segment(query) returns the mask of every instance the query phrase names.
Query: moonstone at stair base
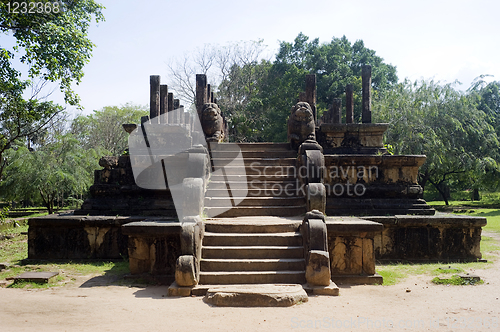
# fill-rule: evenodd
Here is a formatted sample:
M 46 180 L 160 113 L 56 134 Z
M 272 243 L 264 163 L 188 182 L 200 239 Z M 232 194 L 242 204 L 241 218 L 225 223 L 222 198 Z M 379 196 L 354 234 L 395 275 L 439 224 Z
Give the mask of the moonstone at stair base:
M 307 294 L 304 290 L 301 285 L 274 284 L 261 284 L 251 285 L 248 284 L 244 285 L 227 285 L 210 288 L 207 292 L 204 299 L 204 302 L 218 306 L 233 307 L 286 307 L 291 306 L 300 302 L 307 302 L 308 298 Z

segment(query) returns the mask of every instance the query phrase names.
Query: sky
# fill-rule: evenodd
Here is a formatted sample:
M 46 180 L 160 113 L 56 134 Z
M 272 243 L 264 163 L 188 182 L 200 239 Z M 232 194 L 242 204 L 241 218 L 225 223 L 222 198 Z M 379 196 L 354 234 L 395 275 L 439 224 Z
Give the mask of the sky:
M 464 91 L 478 75 L 494 75 L 488 80 L 500 80 L 500 21 L 498 17 L 500 2 L 496 0 L 420 0 L 416 1 L 394 0 L 367 1 L 311 0 L 257 0 L 245 1 L 231 0 L 193 1 L 151 0 L 96 0 L 107 8 L 103 12 L 106 22 L 93 23 L 89 31 L 89 38 L 96 45 L 92 58 L 84 69 L 85 75 L 80 85 L 74 87 L 81 98 L 85 115 L 106 106 L 122 105 L 128 102 L 144 105 L 149 104 L 149 75 L 161 75 L 161 84 L 169 84 L 168 61 L 181 59 L 207 44 L 224 45 L 234 42 L 263 39 L 269 55 L 275 54 L 281 41 L 293 42 L 294 38 L 301 32 L 312 39 L 316 38 L 325 43 L 345 35 L 351 43 L 361 39 L 367 48 L 374 50 L 385 62 L 396 66 L 399 80 L 433 79 L 445 83 L 460 81 Z M 59 102 L 63 102 L 61 96 L 56 93 L 52 97 Z

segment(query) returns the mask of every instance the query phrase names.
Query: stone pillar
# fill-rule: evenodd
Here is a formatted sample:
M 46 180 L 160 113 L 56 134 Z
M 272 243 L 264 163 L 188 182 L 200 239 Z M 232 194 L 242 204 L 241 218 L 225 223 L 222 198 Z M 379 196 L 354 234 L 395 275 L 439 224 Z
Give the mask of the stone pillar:
M 332 116 L 331 123 L 338 124 L 342 123 L 342 106 L 341 99 L 339 98 L 335 98 L 334 100 L 333 98 L 332 112 Z
M 167 122 L 169 123 L 173 123 L 173 114 L 174 104 L 173 93 L 168 93 L 168 95 L 167 99 L 168 99 L 167 105 L 167 109 L 168 115 L 167 113 L 168 118 Z
M 180 114 L 179 110 L 180 104 L 180 100 L 178 99 L 174 99 L 173 101 L 173 105 L 174 113 L 173 111 L 174 122 L 175 124 L 179 124 L 180 122 L 180 118 L 179 120 Z
M 151 75 L 150 78 L 150 119 L 152 119 L 154 123 L 158 123 L 159 121 L 160 109 L 160 76 L 158 75 Z
M 354 111 L 353 91 L 353 86 L 352 84 L 348 84 L 345 91 L 346 93 L 346 123 L 353 123 Z
M 310 74 L 306 75 L 306 82 L 305 101 L 308 102 L 312 109 L 313 113 L 313 118 L 316 124 L 317 122 L 316 100 L 316 75 L 314 74 Z
M 371 123 L 371 65 L 364 65 L 362 68 L 362 123 Z
M 207 79 L 205 74 L 197 74 L 196 77 L 196 107 L 199 118 L 201 119 L 201 114 L 203 106 L 207 101 Z
M 165 113 L 167 113 L 168 109 L 168 86 L 166 85 L 160 85 L 160 122 L 163 121 L 167 123 L 168 123 L 167 116 Z

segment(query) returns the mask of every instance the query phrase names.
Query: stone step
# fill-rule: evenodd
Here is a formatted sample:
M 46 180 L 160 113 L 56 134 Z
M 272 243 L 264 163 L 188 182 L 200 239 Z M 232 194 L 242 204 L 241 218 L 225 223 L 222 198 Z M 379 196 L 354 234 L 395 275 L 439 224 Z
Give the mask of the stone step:
M 229 210 L 227 208 L 219 207 L 205 207 L 206 214 L 211 217 L 217 216 L 218 217 L 225 217 L 256 216 L 279 216 L 283 217 L 290 216 L 297 216 L 306 213 L 306 205 L 299 205 L 297 206 L 292 206 L 288 207 L 284 206 L 264 206 L 244 207 L 236 206 Z
M 286 176 L 295 178 L 297 174 L 298 176 L 295 166 L 284 166 L 274 165 L 270 166 L 261 165 L 257 166 L 224 166 L 223 169 L 226 175 L 241 175 L 254 176 L 252 175 L 268 177 L 279 176 Z
M 260 189 L 253 189 L 250 187 L 247 189 L 237 189 L 231 188 L 231 193 L 230 193 L 232 197 L 275 197 L 294 198 L 303 196 L 304 193 L 298 189 L 294 186 L 291 185 L 287 187 L 285 186 L 276 186 L 271 189 L 264 188 Z M 218 189 L 214 189 L 208 188 L 205 193 L 205 197 L 215 198 L 216 197 L 228 197 L 228 188 Z
M 210 176 L 210 181 L 215 181 L 217 182 L 222 181 L 241 182 L 245 181 L 249 183 L 256 182 L 285 181 L 297 181 L 293 174 L 262 174 L 264 173 L 258 174 L 228 174 L 224 177 L 221 173 L 217 174 L 212 173 Z
M 305 271 L 305 260 L 298 258 L 296 259 L 205 259 L 201 260 L 201 271 L 206 272 L 229 271 Z
M 249 197 L 251 196 L 243 197 L 237 197 L 233 196 L 233 200 L 241 202 L 236 206 L 241 207 L 248 207 L 259 206 L 263 207 L 270 206 L 286 206 L 305 205 L 306 201 L 304 197 L 279 197 L 271 196 Z M 231 200 L 226 197 L 206 197 L 204 203 L 205 207 L 233 207 Z M 241 201 L 239 200 L 244 199 Z
M 225 271 L 223 272 L 200 272 L 200 284 L 261 284 L 283 283 L 290 284 L 292 283 L 301 284 L 305 283 L 305 271 L 229 271 Z
M 295 188 L 301 184 L 297 181 L 287 179 L 282 181 L 278 180 L 268 180 L 260 181 L 262 180 L 240 181 L 232 181 L 228 180 L 232 189 L 265 189 L 272 190 L 273 188 L 276 190 L 282 186 L 288 188 Z M 211 180 L 208 184 L 208 189 L 227 189 L 227 181 L 217 181 Z
M 251 246 L 253 247 L 245 246 L 202 246 L 202 259 L 265 259 L 280 258 L 278 259 L 287 258 L 303 258 L 304 254 L 304 248 L 301 246 Z
M 267 222 L 265 218 L 253 217 L 249 217 L 242 221 L 232 221 L 231 219 L 225 220 L 224 219 L 210 220 L 206 221 L 205 226 L 205 232 L 210 233 L 246 233 L 244 234 L 253 233 L 257 233 L 261 234 L 266 233 L 275 233 L 290 232 L 294 233 L 298 231 L 302 223 L 302 219 L 297 217 L 297 220 L 283 222 L 279 221 Z
M 244 159 L 249 158 L 297 158 L 297 152 L 288 150 L 267 150 L 263 151 L 255 150 L 249 151 L 241 151 L 241 155 Z M 236 151 L 212 151 L 211 153 L 212 157 L 219 158 L 228 158 L 235 159 L 240 153 Z
M 283 157 L 273 154 L 273 157 L 266 157 L 262 156 L 256 157 L 248 157 L 243 156 L 244 160 L 244 165 L 249 167 L 264 166 L 295 166 L 297 159 L 292 157 Z M 235 158 L 228 158 L 223 156 L 219 157 L 214 154 L 212 156 L 212 161 L 214 166 L 219 167 L 230 164 Z
M 203 245 L 206 246 L 293 246 L 302 246 L 302 234 L 298 232 L 262 233 L 219 233 L 205 232 L 203 240 Z
M 233 151 L 237 150 L 246 151 L 267 151 L 271 150 L 276 151 L 276 150 L 281 151 L 291 151 L 289 143 L 279 143 L 266 142 L 262 143 L 215 143 L 211 143 L 210 146 L 211 151 Z

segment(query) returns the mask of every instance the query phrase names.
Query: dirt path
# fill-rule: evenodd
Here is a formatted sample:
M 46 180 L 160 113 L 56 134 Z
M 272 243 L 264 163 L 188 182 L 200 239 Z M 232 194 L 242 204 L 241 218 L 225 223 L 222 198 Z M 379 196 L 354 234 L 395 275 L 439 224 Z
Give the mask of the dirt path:
M 362 286 L 342 287 L 338 297 L 310 297 L 308 302 L 288 308 L 221 308 L 209 306 L 203 302 L 201 297 L 179 298 L 166 298 L 167 287 L 151 287 L 141 288 L 117 286 L 107 286 L 81 287 L 86 279 L 77 280 L 74 285 L 42 290 L 29 290 L 0 288 L 0 331 L 135 331 L 283 331 L 294 330 L 395 331 L 457 331 L 466 329 L 470 331 L 500 330 L 500 265 L 498 261 L 493 268 L 473 271 L 484 279 L 484 285 L 468 286 L 440 286 L 430 283 L 431 277 L 413 276 L 394 286 Z

